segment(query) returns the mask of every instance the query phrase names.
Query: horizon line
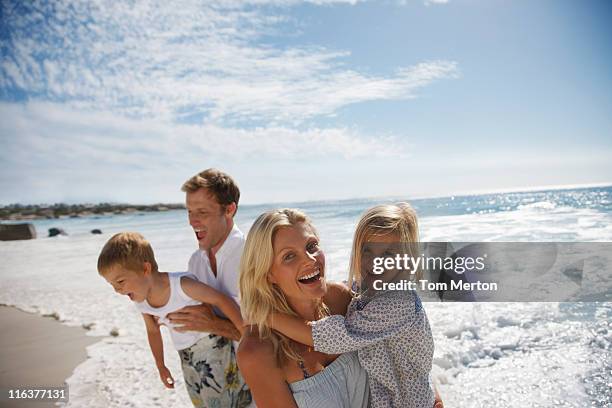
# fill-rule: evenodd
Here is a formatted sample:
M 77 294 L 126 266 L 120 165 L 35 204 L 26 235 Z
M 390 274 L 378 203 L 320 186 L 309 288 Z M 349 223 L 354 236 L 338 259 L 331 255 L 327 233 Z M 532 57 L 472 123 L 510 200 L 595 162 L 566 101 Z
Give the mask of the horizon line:
M 507 193 L 518 193 L 548 191 L 581 189 L 603 187 L 612 187 L 612 181 L 606 182 L 589 183 L 573 184 L 561 184 L 534 186 L 512 187 L 496 189 L 461 190 L 450 193 L 443 194 L 402 196 L 394 195 L 360 196 L 356 196 L 341 198 L 335 198 L 316 200 L 290 201 L 280 201 L 250 202 L 239 204 L 245 206 L 259 206 L 269 204 L 292 204 L 315 203 L 337 202 L 359 200 L 387 199 L 405 197 L 405 199 L 422 199 L 464 197 L 480 195 Z M 103 204 L 116 205 L 144 206 L 167 205 L 185 205 L 181 202 L 162 202 L 136 203 L 112 201 L 100 201 L 96 203 L 88 202 L 70 202 L 42 203 L 19 203 L 1 204 L 0 208 L 16 205 L 25 206 L 41 206 L 66 205 L 99 205 Z

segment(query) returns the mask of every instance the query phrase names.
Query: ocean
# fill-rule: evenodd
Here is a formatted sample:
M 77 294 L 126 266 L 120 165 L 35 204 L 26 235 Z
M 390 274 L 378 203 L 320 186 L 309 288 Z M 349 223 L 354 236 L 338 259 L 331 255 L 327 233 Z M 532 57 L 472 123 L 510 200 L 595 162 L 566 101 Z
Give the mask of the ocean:
M 166 212 L 33 221 L 40 238 L 28 241 L 0 242 L 0 302 L 40 314 L 56 313 L 65 325 L 91 327 L 87 334 L 101 337 L 99 342 L 88 347 L 88 359 L 78 366 L 68 381 L 70 388 L 70 407 L 189 407 L 190 402 L 184 389 L 178 357 L 172 348 L 165 332 L 167 364 L 177 381 L 175 390 L 165 390 L 158 377 L 147 343 L 145 329 L 139 314 L 127 298 L 116 293 L 96 272 L 97 255 L 107 239 L 119 231 L 139 231 L 153 244 L 161 270 L 184 271 L 190 256 L 197 246 L 184 209 Z M 612 407 L 612 303 L 429 303 L 425 304 L 435 341 L 433 376 L 448 407 Z M 356 221 L 365 209 L 375 204 L 409 200 L 419 215 L 421 241 L 612 242 L 612 187 L 585 188 L 413 199 L 403 197 L 240 206 L 236 218 L 237 225 L 246 233 L 256 217 L 265 210 L 281 207 L 297 207 L 309 214 L 317 227 L 326 256 L 328 280 L 346 280 L 352 234 Z M 45 238 L 50 227 L 63 228 L 69 235 Z M 91 235 L 90 229 L 101 228 L 103 235 Z M 117 331 L 119 336 L 109 336 L 110 331 Z

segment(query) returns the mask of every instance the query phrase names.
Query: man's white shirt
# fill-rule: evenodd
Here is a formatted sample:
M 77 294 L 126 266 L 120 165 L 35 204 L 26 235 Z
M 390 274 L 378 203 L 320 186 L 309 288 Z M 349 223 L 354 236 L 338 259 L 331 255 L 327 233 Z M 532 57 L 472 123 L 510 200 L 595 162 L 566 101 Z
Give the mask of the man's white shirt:
M 217 270 L 216 277 L 212 270 L 207 252 L 199 249 L 194 252 L 189 261 L 188 268 L 189 273 L 195 275 L 198 280 L 233 298 L 236 303 L 240 306 L 239 297 L 239 273 L 240 261 L 246 239 L 241 230 L 234 223 L 233 227 L 225 241 L 215 255 Z M 216 306 L 214 309 L 217 315 L 226 317 Z M 248 408 L 257 408 L 253 400 Z M 233 341 L 234 347 L 237 351 L 239 342 Z
M 227 295 L 233 298 L 239 306 L 239 269 L 241 256 L 244 248 L 245 240 L 245 236 L 235 224 L 220 249 L 219 249 L 215 255 L 217 270 L 217 275 L 213 273 L 207 251 L 199 249 L 193 253 L 189 261 L 188 268 L 189 273 L 195 275 L 198 280 Z M 218 314 L 225 317 L 218 309 L 214 309 Z

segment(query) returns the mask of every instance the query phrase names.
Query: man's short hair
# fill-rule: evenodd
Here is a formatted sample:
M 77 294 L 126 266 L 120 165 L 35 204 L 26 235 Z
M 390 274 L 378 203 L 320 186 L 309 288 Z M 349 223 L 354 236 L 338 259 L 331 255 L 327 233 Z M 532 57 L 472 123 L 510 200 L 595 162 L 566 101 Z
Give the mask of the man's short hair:
M 144 262 L 151 263 L 151 269 L 154 273 L 158 271 L 158 267 L 152 247 L 149 243 L 141 234 L 134 232 L 123 232 L 116 234 L 110 238 L 104 246 L 98 258 L 98 262 L 97 266 L 99 274 L 103 275 L 113 267 L 117 265 L 129 270 L 141 273 L 143 269 Z
M 238 207 L 240 192 L 238 186 L 230 175 L 214 168 L 210 168 L 199 173 L 188 179 L 182 186 L 181 190 L 186 193 L 189 192 L 193 193 L 202 188 L 207 189 L 215 198 L 220 205 L 225 206 L 235 203 Z

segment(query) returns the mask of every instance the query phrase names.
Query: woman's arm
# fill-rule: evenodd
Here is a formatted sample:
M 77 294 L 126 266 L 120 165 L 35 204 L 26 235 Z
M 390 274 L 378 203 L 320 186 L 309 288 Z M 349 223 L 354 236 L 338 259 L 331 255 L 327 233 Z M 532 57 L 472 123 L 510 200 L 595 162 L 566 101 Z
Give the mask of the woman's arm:
M 267 341 L 261 340 L 257 334 L 257 328 L 254 326 L 248 326 L 246 330 L 237 352 L 237 360 L 240 371 L 250 389 L 255 402 L 258 408 L 297 408 L 294 398 L 285 380 L 284 374 L 281 368 L 277 366 L 272 344 Z
M 208 303 L 217 306 L 225 316 L 227 316 L 240 332 L 242 335 L 244 331 L 244 326 L 239 307 L 231 298 L 203 283 L 192 279 L 188 277 L 181 277 L 181 287 L 186 294 L 193 299 L 204 303 Z
M 142 313 L 142 316 L 144 320 L 147 331 L 148 340 L 161 380 L 167 388 L 174 388 L 174 381 L 169 370 L 165 365 L 163 347 L 163 343 L 158 323 L 155 320 L 151 315 Z

